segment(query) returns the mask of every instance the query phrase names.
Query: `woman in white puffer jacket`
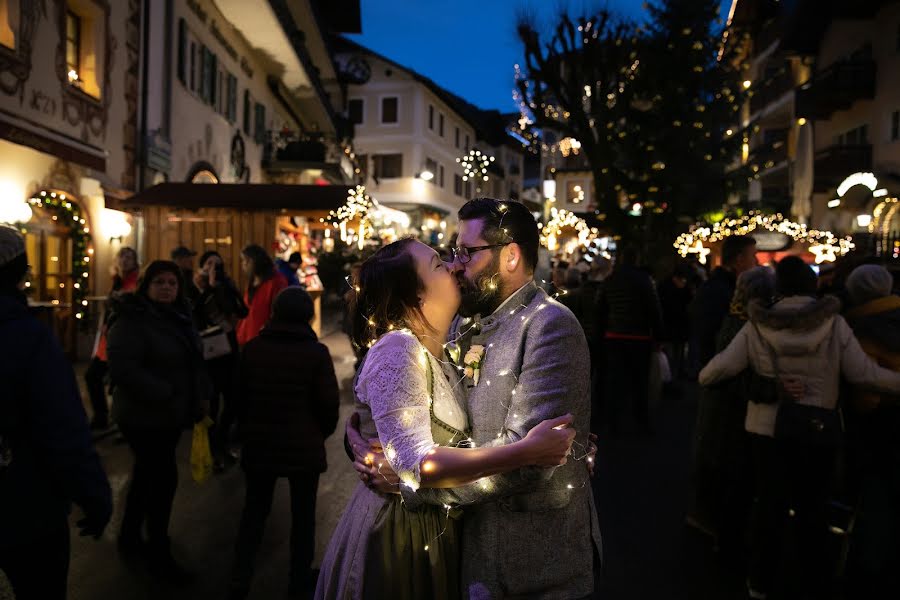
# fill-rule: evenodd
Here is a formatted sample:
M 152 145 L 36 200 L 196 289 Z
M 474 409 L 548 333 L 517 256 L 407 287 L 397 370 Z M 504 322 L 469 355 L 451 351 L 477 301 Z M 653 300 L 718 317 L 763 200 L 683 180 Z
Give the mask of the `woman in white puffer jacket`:
M 735 376 L 749 367 L 761 376 L 782 379 L 803 390 L 796 403 L 837 410 L 841 376 L 852 384 L 890 393 L 900 393 L 900 374 L 880 367 L 865 354 L 846 322 L 839 314 L 840 302 L 831 296 L 816 300 L 816 276 L 810 267 L 797 257 L 787 257 L 778 263 L 776 270 L 776 291 L 781 299 L 772 306 L 750 305 L 750 319 L 726 349 L 712 359 L 699 375 L 700 385 L 710 385 Z M 756 482 L 756 500 L 752 522 L 748 587 L 751 598 L 765 598 L 773 586 L 773 570 L 779 562 L 790 509 L 796 517 L 797 548 L 790 554 L 798 560 L 791 566 L 801 584 L 793 597 L 821 598 L 829 583 L 824 550 L 827 546 L 827 502 L 834 469 L 836 448 L 774 438 L 778 403 L 748 402 L 745 429 L 751 434 Z

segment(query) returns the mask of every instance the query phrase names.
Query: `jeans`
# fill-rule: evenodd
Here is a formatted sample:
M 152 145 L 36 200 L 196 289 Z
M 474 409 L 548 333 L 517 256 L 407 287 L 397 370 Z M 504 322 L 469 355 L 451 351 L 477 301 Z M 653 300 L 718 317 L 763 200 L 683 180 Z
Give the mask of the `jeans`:
M 68 522 L 64 514 L 53 517 L 59 522 L 47 533 L 11 547 L 3 546 L 0 540 L 0 569 L 5 573 L 11 584 L 16 600 L 65 600 L 67 593 L 67 580 L 69 564 L 70 546 Z
M 232 587 L 245 590 L 249 589 L 253 575 L 255 559 L 262 541 L 266 521 L 271 510 L 277 474 L 247 469 L 246 474 L 246 498 L 238 533 L 235 551 L 235 562 L 232 578 Z M 290 578 L 291 589 L 300 590 L 308 589 L 313 583 L 310 579 L 310 568 L 314 557 L 315 545 L 315 524 L 316 498 L 319 474 L 311 472 L 297 472 L 286 476 L 289 481 L 292 522 L 290 538 L 291 557 Z
M 106 390 L 105 379 L 108 369 L 108 363 L 96 357 L 93 357 L 84 375 L 86 385 L 90 399 L 93 413 L 93 421 L 100 423 L 104 423 L 108 422 L 109 412 Z
M 176 460 L 176 449 L 182 430 L 150 429 L 127 428 L 122 428 L 122 433 L 135 455 L 131 482 L 127 497 L 120 536 L 130 542 L 141 538 L 141 530 L 146 522 L 148 544 L 153 554 L 168 554 L 168 527 L 178 479 Z
M 608 393 L 605 399 L 607 423 L 611 430 L 617 431 L 623 408 L 630 404 L 636 423 L 644 429 L 649 429 L 649 375 L 652 344 L 651 340 L 637 340 L 608 338 L 604 341 L 607 367 L 605 375 Z

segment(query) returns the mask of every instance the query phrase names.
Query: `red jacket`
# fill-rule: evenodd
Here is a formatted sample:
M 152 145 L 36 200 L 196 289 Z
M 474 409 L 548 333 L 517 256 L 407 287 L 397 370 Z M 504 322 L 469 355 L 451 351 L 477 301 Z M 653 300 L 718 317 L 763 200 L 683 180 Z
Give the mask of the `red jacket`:
M 248 291 L 244 292 L 244 301 L 248 308 L 249 312 L 247 317 L 239 321 L 237 328 L 237 338 L 239 346 L 243 346 L 248 342 L 256 337 L 271 316 L 272 304 L 277 294 L 288 286 L 286 278 L 277 271 L 273 276 L 261 284 L 255 291 L 251 302 Z

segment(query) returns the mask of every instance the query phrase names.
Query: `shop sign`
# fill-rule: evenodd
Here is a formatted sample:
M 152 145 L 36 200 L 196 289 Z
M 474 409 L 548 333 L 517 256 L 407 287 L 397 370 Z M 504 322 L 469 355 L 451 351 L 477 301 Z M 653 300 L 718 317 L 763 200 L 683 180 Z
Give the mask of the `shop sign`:
M 792 240 L 789 236 L 783 233 L 768 231 L 755 230 L 750 235 L 756 240 L 757 246 L 757 251 L 766 252 L 775 252 L 785 250 L 791 246 Z

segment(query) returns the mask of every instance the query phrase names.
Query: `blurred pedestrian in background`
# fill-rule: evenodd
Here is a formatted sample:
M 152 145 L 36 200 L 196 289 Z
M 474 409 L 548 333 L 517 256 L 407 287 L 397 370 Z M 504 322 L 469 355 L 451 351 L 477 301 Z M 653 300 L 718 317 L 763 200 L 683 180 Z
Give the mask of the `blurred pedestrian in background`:
M 286 279 L 288 286 L 292 287 L 301 286 L 297 273 L 302 264 L 302 255 L 298 252 L 293 252 L 286 261 L 280 258 L 276 259 L 276 266 L 279 273 Z
M 848 449 L 852 488 L 858 496 L 857 520 L 851 543 L 850 564 L 850 590 L 860 598 L 900 598 L 900 396 L 856 390 L 848 403 Z M 890 273 L 881 265 L 862 265 L 852 271 L 846 281 L 846 291 L 852 305 L 845 315 L 865 352 L 882 366 L 900 372 L 900 297 L 892 294 L 895 282 Z
M 137 254 L 135 250 L 129 247 L 123 247 L 117 252 L 113 271 L 112 288 L 105 303 L 103 314 L 98 329 L 93 356 L 84 376 L 93 412 L 90 429 L 101 430 L 109 428 L 109 409 L 107 397 L 107 375 L 108 371 L 107 344 L 108 324 L 111 314 L 111 302 L 115 301 L 121 294 L 134 292 L 138 286 L 139 267 Z
M 170 261 L 154 261 L 146 269 L 137 292 L 119 299 L 109 334 L 109 361 L 114 390 L 113 414 L 134 455 L 134 465 L 118 542 L 120 551 L 126 558 L 143 552 L 142 528 L 147 524 L 147 553 L 153 573 L 175 583 L 185 583 L 192 578 L 175 560 L 171 553 L 168 529 L 178 478 L 176 447 L 184 429 L 201 420 L 207 414 L 210 391 L 198 335 L 194 326 L 179 267 Z
M 242 462 L 246 478 L 246 498 L 236 543 L 230 598 L 237 600 L 247 597 L 253 575 L 255 558 L 262 540 L 266 520 L 271 509 L 276 481 L 281 477 L 287 478 L 290 484 L 292 523 L 290 538 L 291 560 L 289 595 L 300 599 L 310 593 L 315 583 L 310 571 L 315 547 L 315 509 L 319 475 L 327 469 L 324 441 L 336 428 L 339 412 L 339 391 L 332 360 L 327 347 L 319 342 L 310 325 L 314 312 L 313 302 L 308 293 L 299 288 L 286 288 L 274 300 L 272 320 L 243 349 L 239 426 L 243 443 Z
M 779 391 L 771 398 L 750 398 L 744 427 L 751 435 L 756 488 L 751 530 L 748 590 L 752 598 L 764 598 L 774 589 L 776 569 L 784 558 L 796 585 L 790 597 L 817 599 L 826 597 L 831 581 L 827 553 L 827 505 L 833 481 L 837 449 L 843 435 L 838 403 L 839 384 L 842 376 L 852 384 L 895 394 L 900 393 L 900 374 L 880 367 L 864 353 L 846 321 L 838 314 L 840 302 L 832 296 L 816 299 L 817 277 L 811 268 L 795 255 L 782 259 L 776 266 L 776 294 L 780 299 L 770 307 L 754 302 L 748 309 L 749 319 L 725 350 L 714 357 L 700 373 L 700 385 L 711 385 L 734 377 L 750 366 L 759 375 L 773 379 L 777 391 L 800 384 L 803 392 L 798 396 Z M 794 515 L 795 553 L 783 558 L 790 508 Z
M 270 317 L 273 300 L 281 290 L 289 286 L 284 276 L 275 269 L 275 265 L 272 258 L 261 246 L 253 244 L 245 247 L 241 253 L 241 266 L 248 283 L 244 296 L 244 302 L 248 309 L 248 315 L 238 323 L 237 334 L 237 341 L 241 347 L 257 336 Z
M 236 332 L 237 322 L 248 315 L 248 310 L 235 283 L 226 273 L 223 259 L 217 252 L 207 251 L 199 258 L 200 269 L 195 273 L 194 283 L 199 291 L 198 302 L 193 311 L 194 320 L 202 338 L 216 343 L 204 343 L 204 358 L 212 386 L 210 405 L 210 415 L 214 423 L 209 431 L 215 471 L 221 472 L 230 456 L 228 449 L 229 434 L 233 424 L 239 375 L 238 365 L 239 351 Z
M 630 404 L 637 425 L 644 433 L 651 430 L 649 410 L 649 378 L 651 354 L 657 341 L 662 333 L 662 315 L 654 282 L 648 274 L 638 267 L 639 253 L 635 247 L 623 246 L 618 252 L 612 274 L 604 281 L 599 312 L 603 321 L 604 343 L 606 362 L 607 395 L 605 399 L 607 425 L 613 433 L 619 430 L 622 409 Z

